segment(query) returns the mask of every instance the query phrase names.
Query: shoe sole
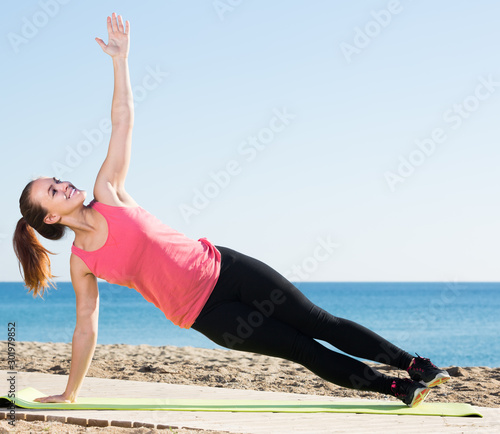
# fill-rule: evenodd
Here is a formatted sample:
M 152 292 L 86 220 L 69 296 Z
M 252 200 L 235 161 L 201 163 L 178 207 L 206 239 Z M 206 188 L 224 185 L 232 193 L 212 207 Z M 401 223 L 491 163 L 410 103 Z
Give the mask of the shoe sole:
M 432 381 L 426 382 L 421 381 L 421 383 L 425 385 L 429 388 L 437 386 L 446 382 L 452 378 L 448 375 L 443 373 L 439 373 Z
M 429 388 L 424 388 L 426 389 L 423 389 L 415 396 L 410 404 L 406 404 L 408 405 L 408 407 L 412 408 L 417 406 L 422 403 L 428 394 L 429 394 L 430 390 Z

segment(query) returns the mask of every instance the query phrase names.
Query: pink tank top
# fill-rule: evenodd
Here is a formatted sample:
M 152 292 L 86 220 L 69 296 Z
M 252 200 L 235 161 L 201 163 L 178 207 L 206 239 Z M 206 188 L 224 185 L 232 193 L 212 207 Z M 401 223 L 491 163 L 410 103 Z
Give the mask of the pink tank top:
M 121 207 L 107 205 L 94 200 L 88 204 L 105 217 L 108 227 L 108 236 L 104 246 L 94 251 L 84 251 L 73 244 L 70 251 L 82 259 L 95 276 L 112 283 L 135 289 L 147 300 L 160 309 L 170 321 L 183 328 L 190 328 L 206 303 L 219 277 L 221 261 L 221 254 L 205 237 L 195 241 L 172 229 L 141 207 Z

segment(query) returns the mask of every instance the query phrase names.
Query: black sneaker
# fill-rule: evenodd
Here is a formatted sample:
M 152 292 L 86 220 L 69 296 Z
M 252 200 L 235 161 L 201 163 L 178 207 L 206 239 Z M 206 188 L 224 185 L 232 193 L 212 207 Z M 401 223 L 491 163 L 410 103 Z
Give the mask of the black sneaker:
M 424 384 L 428 387 L 434 387 L 447 381 L 451 378 L 447 371 L 439 369 L 438 367 L 431 363 L 429 359 L 423 358 L 417 355 L 418 357 L 414 358 L 411 363 L 407 370 L 412 380 L 419 381 Z
M 430 389 L 424 386 L 420 383 L 409 379 L 397 379 L 392 382 L 391 389 L 393 396 L 401 400 L 410 407 L 414 407 L 418 405 L 423 402 L 425 398 L 430 391 Z

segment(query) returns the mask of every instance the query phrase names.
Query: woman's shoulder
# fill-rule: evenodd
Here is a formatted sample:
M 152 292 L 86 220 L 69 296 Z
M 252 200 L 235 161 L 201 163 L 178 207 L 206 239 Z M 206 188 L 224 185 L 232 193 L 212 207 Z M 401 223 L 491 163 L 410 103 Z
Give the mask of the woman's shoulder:
M 90 207 L 96 203 L 98 203 L 109 206 L 116 207 L 120 207 L 124 208 L 128 207 L 132 208 L 139 207 L 137 203 L 128 193 L 124 192 L 118 193 L 114 189 L 111 188 L 107 189 L 94 189 L 94 198 L 89 204 Z
M 72 252 L 70 256 L 70 269 L 72 277 L 73 279 L 73 276 L 78 276 L 76 277 L 84 276 L 88 274 L 91 274 L 92 272 L 88 266 L 83 260 L 82 258 L 73 252 Z

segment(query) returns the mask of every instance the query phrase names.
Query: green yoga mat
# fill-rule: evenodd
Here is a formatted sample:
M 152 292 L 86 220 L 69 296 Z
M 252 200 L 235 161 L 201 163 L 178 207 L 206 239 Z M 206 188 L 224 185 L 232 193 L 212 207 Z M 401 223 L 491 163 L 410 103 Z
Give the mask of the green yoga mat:
M 20 390 L 14 400 L 4 396 L 0 398 L 0 406 L 8 406 L 12 400 L 19 407 L 32 409 L 103 410 L 150 410 L 183 411 L 241 412 L 274 412 L 297 413 L 358 413 L 412 415 L 441 416 L 482 416 L 470 404 L 450 403 L 423 403 L 414 408 L 409 408 L 403 404 L 389 402 L 385 403 L 372 403 L 368 401 L 352 402 L 318 401 L 276 401 L 272 400 L 192 399 L 126 398 L 111 398 L 99 397 L 93 398 L 79 397 L 76 403 L 41 403 L 33 401 L 36 397 L 47 396 L 43 393 L 31 387 Z

